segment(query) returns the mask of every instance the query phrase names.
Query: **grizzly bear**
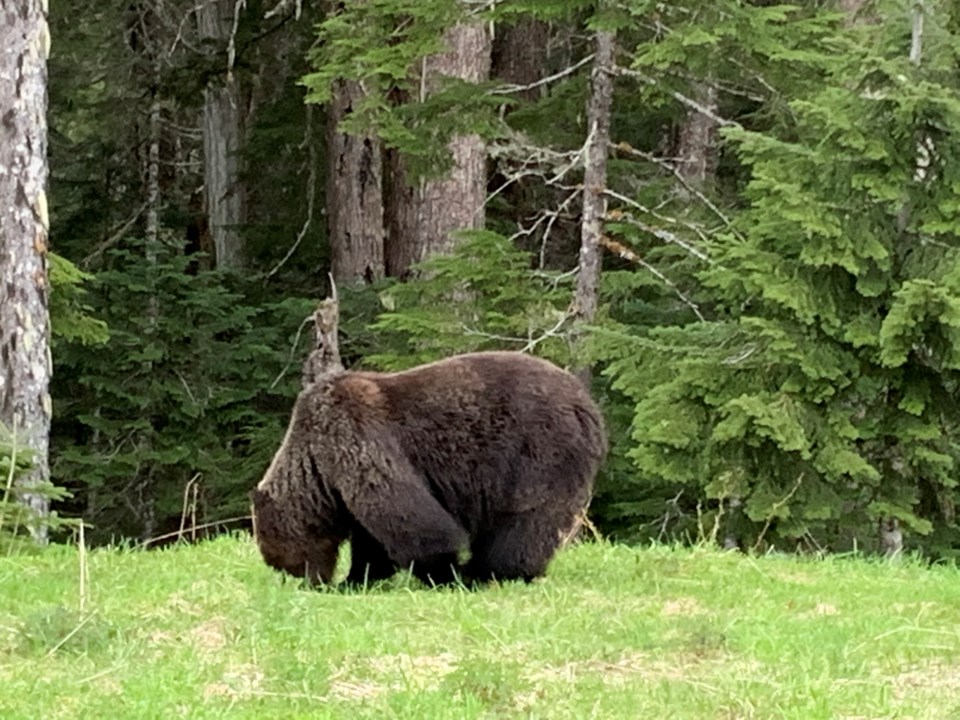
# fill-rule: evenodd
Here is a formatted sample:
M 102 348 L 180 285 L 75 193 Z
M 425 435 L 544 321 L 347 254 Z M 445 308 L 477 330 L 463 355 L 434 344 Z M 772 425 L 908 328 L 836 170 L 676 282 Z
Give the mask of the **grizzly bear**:
M 602 415 L 579 379 L 546 361 L 516 352 L 484 352 L 461 355 L 393 374 L 339 370 L 313 379 L 298 396 L 285 439 L 253 494 L 255 535 L 264 560 L 272 567 L 313 582 L 331 583 L 340 545 L 349 538 L 353 555 L 347 582 L 364 583 L 385 579 L 404 567 L 429 584 L 519 579 L 529 581 L 542 575 L 563 538 L 575 527 L 591 496 L 594 479 L 607 448 Z

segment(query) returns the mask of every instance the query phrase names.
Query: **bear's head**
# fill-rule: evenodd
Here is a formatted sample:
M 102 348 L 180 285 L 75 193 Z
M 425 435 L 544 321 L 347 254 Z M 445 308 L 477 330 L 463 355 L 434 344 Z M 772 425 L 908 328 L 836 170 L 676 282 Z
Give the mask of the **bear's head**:
M 301 519 L 296 507 L 287 507 L 268 492 L 257 487 L 252 493 L 254 535 L 265 562 L 277 570 L 306 579 L 313 584 L 330 582 L 337 557 L 339 543 L 328 534 L 321 533 L 318 528 Z

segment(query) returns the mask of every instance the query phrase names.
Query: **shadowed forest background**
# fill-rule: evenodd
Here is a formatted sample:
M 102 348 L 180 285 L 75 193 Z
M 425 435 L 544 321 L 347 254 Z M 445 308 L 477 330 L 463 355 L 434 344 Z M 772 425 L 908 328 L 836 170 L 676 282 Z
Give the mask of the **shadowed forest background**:
M 302 324 L 335 277 L 341 300 L 341 353 L 350 368 L 398 369 L 466 350 L 521 349 L 585 371 L 606 414 L 612 449 L 590 512 L 599 531 L 618 540 L 682 540 L 711 535 L 731 547 L 813 551 L 885 548 L 886 535 L 903 532 L 905 546 L 939 558 L 957 555 L 960 325 L 960 5 L 946 0 L 635 2 L 552 0 L 468 1 L 357 0 L 335 3 L 240 0 L 61 0 L 50 3 L 49 130 L 53 425 L 50 438 L 51 481 L 71 493 L 53 504 L 59 514 L 91 522 L 87 540 L 150 539 L 243 526 L 253 488 L 282 438 L 310 337 Z

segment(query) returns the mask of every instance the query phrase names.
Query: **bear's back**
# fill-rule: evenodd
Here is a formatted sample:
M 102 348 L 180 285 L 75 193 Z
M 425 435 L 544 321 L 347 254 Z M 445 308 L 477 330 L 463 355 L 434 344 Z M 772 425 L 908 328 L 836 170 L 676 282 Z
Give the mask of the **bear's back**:
M 517 352 L 481 352 L 460 355 L 397 373 L 365 374 L 379 389 L 385 409 L 390 419 L 410 434 L 445 432 L 452 437 L 466 434 L 473 439 L 491 441 L 508 430 L 522 436 L 542 425 L 550 425 L 573 408 L 580 408 L 600 415 L 581 381 L 569 373 L 544 360 Z
M 519 353 L 487 352 L 464 354 L 397 373 L 355 373 L 372 382 L 379 391 L 381 409 L 410 461 L 428 480 L 449 509 L 462 502 L 477 503 L 489 497 L 509 506 L 528 505 L 528 493 L 540 499 L 544 493 L 564 489 L 571 484 L 590 483 L 607 449 L 600 412 L 579 379 L 544 360 Z

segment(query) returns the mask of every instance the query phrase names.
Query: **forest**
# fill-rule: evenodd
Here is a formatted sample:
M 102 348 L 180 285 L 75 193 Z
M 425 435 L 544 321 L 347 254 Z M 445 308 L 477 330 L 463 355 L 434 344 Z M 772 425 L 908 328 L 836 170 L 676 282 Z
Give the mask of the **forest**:
M 595 531 L 618 542 L 710 542 L 747 551 L 920 553 L 935 560 L 960 554 L 960 407 L 960 4 L 949 0 L 677 0 L 341 0 L 52 0 L 26 0 L 21 13 L 0 1 L 0 47 L 20 49 L 0 59 L 0 368 L 0 534 L 69 539 L 82 518 L 87 542 L 156 545 L 249 526 L 249 496 L 283 438 L 310 339 L 306 319 L 335 282 L 341 305 L 340 351 L 348 368 L 396 370 L 466 351 L 504 349 L 532 353 L 579 372 L 603 408 L 611 447 L 589 513 Z M 37 171 L 19 187 L 11 182 L 20 166 Z M 16 153 L 37 151 L 29 166 Z

